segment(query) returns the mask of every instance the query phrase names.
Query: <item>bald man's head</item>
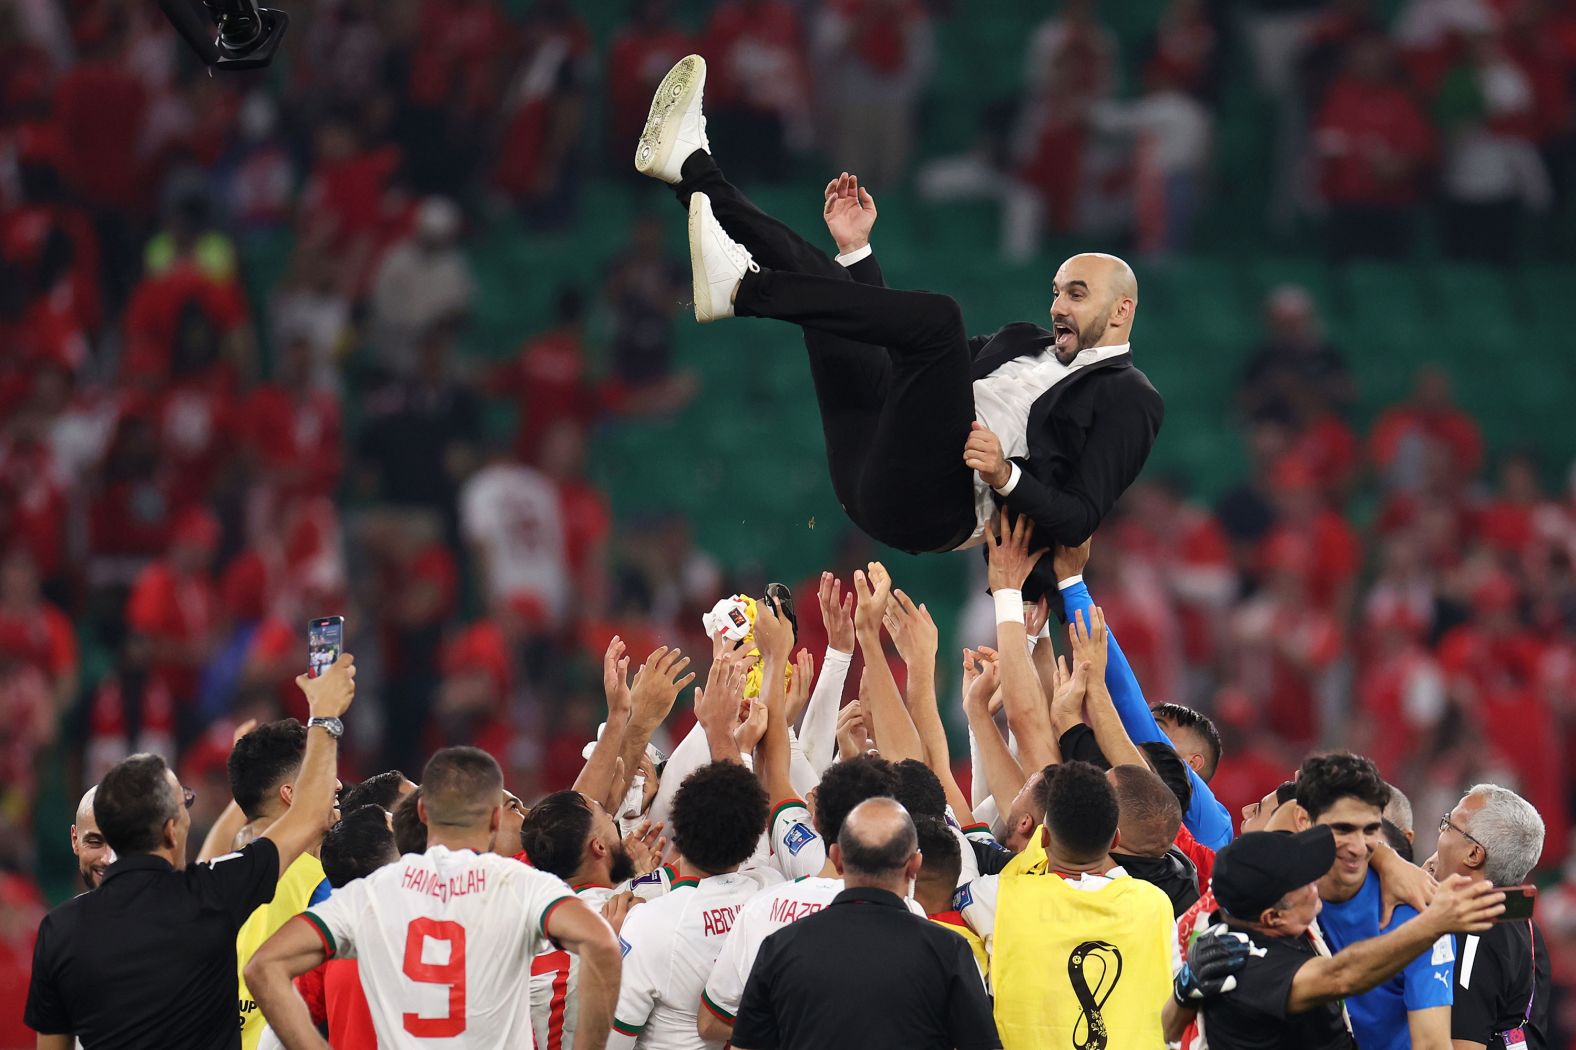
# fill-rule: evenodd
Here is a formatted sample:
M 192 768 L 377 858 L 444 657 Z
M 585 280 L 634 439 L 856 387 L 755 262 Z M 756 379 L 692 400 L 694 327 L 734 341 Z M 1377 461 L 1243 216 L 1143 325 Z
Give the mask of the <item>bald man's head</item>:
M 93 809 L 93 805 L 97 788 L 95 784 L 81 797 L 70 833 L 71 848 L 79 863 L 79 874 L 85 888 L 91 890 L 99 885 L 108 866 L 116 861 L 116 856 L 99 829 Z
M 844 821 L 836 846 L 837 852 L 834 862 L 850 884 L 878 885 L 893 880 L 910 881 L 917 873 L 919 866 L 916 831 L 912 819 L 902 805 L 887 796 L 868 800 L 855 807 Z
M 1064 364 L 1070 363 L 1081 351 L 1098 347 L 1121 345 L 1129 341 L 1137 302 L 1137 281 L 1131 267 L 1119 257 L 1102 253 L 1084 253 L 1067 259 L 1057 271 L 1053 283 L 1053 302 L 1050 310 L 1056 357 Z

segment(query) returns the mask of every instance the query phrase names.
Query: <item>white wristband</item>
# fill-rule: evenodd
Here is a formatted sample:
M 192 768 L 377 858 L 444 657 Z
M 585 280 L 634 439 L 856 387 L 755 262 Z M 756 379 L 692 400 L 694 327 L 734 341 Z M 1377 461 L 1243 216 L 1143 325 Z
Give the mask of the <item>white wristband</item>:
M 1021 624 L 1025 622 L 1022 593 L 1020 589 L 998 589 L 993 592 L 993 598 L 995 605 L 997 624 L 1012 622 Z

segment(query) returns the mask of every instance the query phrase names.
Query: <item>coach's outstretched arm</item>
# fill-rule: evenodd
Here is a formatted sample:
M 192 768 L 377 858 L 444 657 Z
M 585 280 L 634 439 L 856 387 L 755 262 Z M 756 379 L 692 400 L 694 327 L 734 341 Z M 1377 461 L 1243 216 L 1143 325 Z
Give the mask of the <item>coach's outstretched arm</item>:
M 263 833 L 262 837 L 271 840 L 278 851 L 281 875 L 304 852 L 319 842 L 332 823 L 337 779 L 338 738 L 322 726 L 309 724 L 306 747 L 290 808 Z M 296 683 L 306 696 L 311 719 L 340 719 L 354 700 L 356 671 L 352 654 L 344 653 L 315 679 L 304 674 L 297 676 Z

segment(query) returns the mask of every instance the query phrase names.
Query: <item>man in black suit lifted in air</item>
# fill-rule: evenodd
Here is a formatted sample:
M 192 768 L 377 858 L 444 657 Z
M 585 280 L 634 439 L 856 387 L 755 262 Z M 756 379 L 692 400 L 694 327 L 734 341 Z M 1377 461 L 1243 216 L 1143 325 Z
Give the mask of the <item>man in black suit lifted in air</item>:
M 696 318 L 703 323 L 734 316 L 776 318 L 803 328 L 823 424 L 834 490 L 850 518 L 874 539 L 911 552 L 949 551 L 981 545 L 999 504 L 1034 520 L 1037 545 L 1078 545 L 1088 537 L 1143 466 L 1164 415 L 1161 397 L 1132 361 L 1128 341 L 1137 303 L 1136 279 L 1126 263 L 1112 255 L 1076 255 L 1059 267 L 1052 288 L 1051 331 L 1029 323 L 1011 323 L 991 336 L 967 338 L 957 302 L 941 294 L 885 288 L 868 239 L 877 214 L 872 196 L 847 173 L 827 186 L 824 217 L 841 253 L 834 260 L 758 209 L 725 179 L 710 153 L 702 108 L 706 61 L 693 54 L 681 60 L 660 83 L 636 152 L 636 170 L 672 184 L 688 213 Z

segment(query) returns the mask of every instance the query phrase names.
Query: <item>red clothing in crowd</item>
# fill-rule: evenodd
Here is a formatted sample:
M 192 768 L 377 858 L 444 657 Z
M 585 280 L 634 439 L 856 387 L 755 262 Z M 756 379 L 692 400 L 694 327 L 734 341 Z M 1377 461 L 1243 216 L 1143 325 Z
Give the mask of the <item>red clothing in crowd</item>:
M 0 540 L 20 543 L 30 551 L 42 577 L 48 580 L 64 570 L 69 505 L 66 484 L 48 445 L 38 442 L 0 439 Z
M 171 366 L 171 349 L 176 341 L 183 314 L 190 304 L 196 306 L 222 337 L 247 322 L 247 310 L 242 290 L 237 282 L 214 280 L 193 266 L 178 265 L 158 275 L 144 279 L 136 288 L 127 306 L 124 323 L 125 357 L 122 367 L 123 375 L 145 381 L 169 377 Z
M 290 390 L 276 384 L 263 384 L 252 391 L 241 408 L 242 428 L 247 449 L 280 489 L 279 496 L 332 496 L 343 466 L 343 443 L 340 403 L 331 392 Z
M 523 462 L 534 463 L 543 437 L 559 422 L 569 420 L 582 424 L 589 423 L 596 415 L 599 405 L 597 393 L 588 374 L 581 335 L 574 327 L 564 327 L 547 332 L 528 341 L 520 352 L 517 360 L 501 367 L 493 374 L 491 387 L 500 394 L 513 397 L 518 407 L 518 429 L 515 444 L 516 456 Z
M 908 61 L 909 37 L 908 32 L 915 22 L 925 17 L 924 6 L 914 0 L 829 0 L 824 9 L 846 20 L 850 29 L 848 49 L 854 57 L 873 73 L 880 75 L 897 75 L 906 68 Z
M 421 7 L 417 37 L 421 45 L 413 49 L 406 94 L 412 103 L 433 110 L 455 105 L 464 113 L 478 116 L 497 104 L 497 87 L 503 61 L 513 43 L 514 31 L 499 5 L 489 0 L 425 0 Z
M 208 639 L 219 609 L 213 581 L 205 575 L 179 576 L 168 563 L 158 562 L 146 568 L 137 580 L 127 604 L 126 619 L 130 628 L 156 641 L 179 645 L 195 645 Z M 189 703 L 197 697 L 198 671 L 194 665 L 181 662 L 158 661 L 154 667 L 179 703 Z
M 1482 466 L 1483 444 L 1479 428 L 1469 415 L 1455 408 L 1432 410 L 1404 404 L 1388 409 L 1379 416 L 1369 437 L 1369 455 L 1379 467 L 1390 467 L 1410 440 L 1420 437 L 1442 444 L 1446 448 L 1461 477 L 1473 474 Z
M 79 659 L 76 635 L 70 620 L 56 606 L 41 600 L 33 609 L 18 613 L 10 613 L 0 610 L 0 653 L 11 659 L 39 669 L 54 684 L 76 673 Z
M 329 1044 L 339 1050 L 376 1050 L 378 1043 L 369 1007 L 360 980 L 358 962 L 353 959 L 333 959 L 296 978 L 295 986 L 307 1006 L 314 1024 L 327 1030 Z
M 702 52 L 708 59 L 707 102 L 712 109 L 746 108 L 780 111 L 784 100 L 802 97 L 805 80 L 803 39 L 798 13 L 792 5 L 781 0 L 761 0 L 757 3 L 724 0 L 715 10 L 705 31 Z
M 1337 205 L 1405 206 L 1419 201 L 1423 188 L 1418 170 L 1434 153 L 1434 131 L 1408 91 L 1402 87 L 1367 83 L 1351 78 L 1341 78 L 1331 86 L 1315 122 L 1315 140 L 1325 159 L 1321 181 L 1325 200 Z M 1394 178 L 1381 173 L 1373 162 L 1378 155 L 1393 157 L 1407 164 L 1406 173 Z
M 151 100 L 141 79 L 118 62 L 91 60 L 76 65 L 64 75 L 54 93 L 54 121 L 61 130 L 65 149 L 61 165 L 66 179 L 90 204 L 136 214 L 150 206 L 148 171 L 140 150 Z

